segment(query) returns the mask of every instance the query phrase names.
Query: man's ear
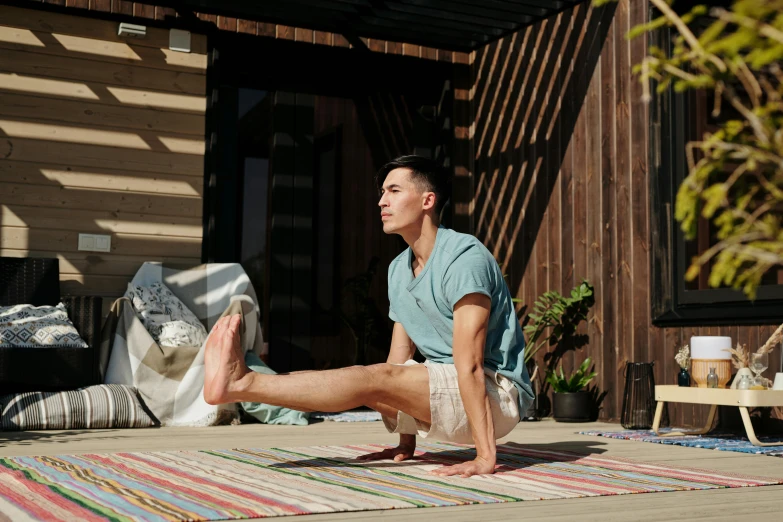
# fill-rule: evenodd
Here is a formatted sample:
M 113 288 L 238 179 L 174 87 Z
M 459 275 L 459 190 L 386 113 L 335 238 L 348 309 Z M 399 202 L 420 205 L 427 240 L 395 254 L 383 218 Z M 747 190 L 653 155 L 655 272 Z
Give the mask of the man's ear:
M 435 207 L 436 200 L 436 196 L 434 192 L 424 192 L 423 195 L 424 196 L 423 203 L 423 210 L 429 210 Z

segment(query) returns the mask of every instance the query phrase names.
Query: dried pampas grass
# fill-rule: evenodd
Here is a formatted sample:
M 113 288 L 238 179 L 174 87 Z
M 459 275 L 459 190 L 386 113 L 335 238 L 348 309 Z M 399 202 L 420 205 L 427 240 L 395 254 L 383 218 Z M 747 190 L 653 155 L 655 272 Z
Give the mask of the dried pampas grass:
M 782 323 L 767 341 L 757 352 L 757 353 L 762 355 L 770 353 L 783 339 L 783 325 Z
M 732 355 L 732 362 L 735 369 L 739 369 L 749 367 L 749 350 L 747 349 L 747 345 L 741 345 L 738 341 L 736 348 L 732 349 L 731 348 L 726 350 Z

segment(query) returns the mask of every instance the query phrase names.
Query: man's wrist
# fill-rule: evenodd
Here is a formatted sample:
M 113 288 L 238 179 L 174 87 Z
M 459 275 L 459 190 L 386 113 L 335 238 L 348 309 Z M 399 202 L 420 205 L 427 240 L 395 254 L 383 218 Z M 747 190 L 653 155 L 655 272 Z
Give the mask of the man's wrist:
M 399 447 L 408 447 L 415 448 L 416 444 L 416 436 L 408 434 L 400 434 L 400 438 Z

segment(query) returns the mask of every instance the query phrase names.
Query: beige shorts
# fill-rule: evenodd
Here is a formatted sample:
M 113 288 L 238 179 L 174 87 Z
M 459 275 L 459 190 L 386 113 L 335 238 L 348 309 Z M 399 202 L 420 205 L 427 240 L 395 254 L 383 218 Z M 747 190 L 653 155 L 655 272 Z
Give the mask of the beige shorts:
M 428 371 L 429 377 L 430 403 L 432 424 L 421 421 L 399 410 L 396 420 L 383 417 L 383 422 L 390 433 L 419 435 L 424 438 L 430 438 L 448 442 L 470 444 L 474 442 L 467 416 L 458 387 L 457 373 L 454 365 L 426 361 L 424 364 Z M 510 379 L 485 369 L 485 380 L 486 390 L 490 403 L 496 439 L 504 437 L 516 426 L 520 419 L 518 408 L 518 391 Z M 420 364 L 413 360 L 408 360 L 405 365 Z

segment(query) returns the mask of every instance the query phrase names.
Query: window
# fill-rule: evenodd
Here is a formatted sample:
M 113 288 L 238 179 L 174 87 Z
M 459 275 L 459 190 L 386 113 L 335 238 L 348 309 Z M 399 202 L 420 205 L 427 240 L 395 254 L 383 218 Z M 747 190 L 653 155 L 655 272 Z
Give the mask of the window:
M 703 137 L 705 132 L 712 130 L 721 122 L 711 116 L 712 92 L 699 92 L 675 93 L 670 89 L 659 96 L 654 96 L 650 108 L 650 130 L 651 257 L 651 288 L 653 324 L 660 326 L 762 324 L 778 324 L 783 307 L 783 267 L 770 270 L 765 276 L 755 301 L 748 300 L 742 292 L 729 288 L 711 288 L 707 282 L 711 267 L 705 266 L 694 281 L 685 281 L 684 276 L 692 258 L 715 244 L 716 239 L 712 225 L 705 218 L 699 223 L 696 239 L 686 241 L 679 224 L 673 217 L 677 190 L 687 173 L 686 143 Z M 670 49 L 671 31 L 664 29 L 655 34 L 651 43 L 665 50 Z M 727 110 L 718 118 L 732 118 Z

